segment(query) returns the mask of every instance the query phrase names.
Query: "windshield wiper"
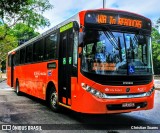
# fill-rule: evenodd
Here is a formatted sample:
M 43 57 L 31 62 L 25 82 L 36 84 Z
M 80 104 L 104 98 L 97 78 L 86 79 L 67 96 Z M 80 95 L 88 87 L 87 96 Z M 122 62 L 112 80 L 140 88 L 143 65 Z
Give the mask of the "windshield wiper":
M 108 39 L 117 51 L 118 49 L 119 51 L 118 42 L 112 32 L 109 28 L 110 27 L 102 27 L 106 30 L 103 30 L 104 33 Z
M 117 40 L 113 34 L 109 27 L 103 27 L 106 29 L 102 31 L 104 32 L 104 33 L 108 39 L 111 43 L 114 48 L 119 51 L 120 62 L 122 62 L 122 55 L 121 46 L 120 37 L 118 37 L 118 42 Z M 107 31 L 106 32 L 106 30 L 107 30 Z M 111 37 L 112 37 L 112 38 L 111 39 Z
M 122 62 L 122 53 L 121 46 L 120 37 L 118 37 L 118 44 L 119 50 L 120 62 Z

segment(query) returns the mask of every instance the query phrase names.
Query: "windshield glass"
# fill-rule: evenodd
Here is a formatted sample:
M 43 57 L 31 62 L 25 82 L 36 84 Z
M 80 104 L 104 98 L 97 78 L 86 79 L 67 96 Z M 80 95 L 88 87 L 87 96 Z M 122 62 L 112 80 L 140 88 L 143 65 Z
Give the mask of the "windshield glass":
M 113 32 L 109 30 L 86 30 L 85 33 L 83 49 L 82 60 L 82 70 L 85 72 L 100 74 L 105 75 L 148 75 L 152 74 L 151 45 L 151 41 L 149 36 L 127 33 L 117 32 Z

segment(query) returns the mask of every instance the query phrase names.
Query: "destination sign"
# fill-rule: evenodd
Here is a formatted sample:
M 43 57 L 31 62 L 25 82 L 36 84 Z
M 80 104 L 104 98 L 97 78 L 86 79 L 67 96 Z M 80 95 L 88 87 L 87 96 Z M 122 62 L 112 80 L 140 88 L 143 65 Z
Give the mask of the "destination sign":
M 96 12 L 89 12 L 91 13 L 87 13 L 85 19 L 85 21 L 88 25 L 89 23 L 92 24 L 104 24 L 117 25 L 121 26 L 132 27 L 142 29 L 140 28 L 149 29 L 150 31 L 151 27 L 151 21 L 150 23 L 149 19 L 145 19 L 144 17 L 141 17 L 137 15 L 129 14 L 126 15 L 125 13 L 123 14 L 121 13 L 120 15 L 118 12 L 114 13 L 115 12 L 111 13 L 106 13 L 102 12 L 104 13 Z
M 97 23 L 102 24 L 108 23 L 111 24 L 116 24 L 121 25 L 134 27 L 138 28 L 142 28 L 142 21 L 137 19 L 131 19 L 123 17 L 121 17 L 117 19 L 116 20 L 116 16 L 114 16 L 100 15 L 98 14 L 96 19 Z

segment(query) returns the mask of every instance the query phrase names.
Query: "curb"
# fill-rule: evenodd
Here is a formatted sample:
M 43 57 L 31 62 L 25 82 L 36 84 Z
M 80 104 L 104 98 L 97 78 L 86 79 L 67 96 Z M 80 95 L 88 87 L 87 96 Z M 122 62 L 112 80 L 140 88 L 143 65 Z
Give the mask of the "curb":
M 0 79 L 0 83 L 6 80 L 7 79 L 2 79 L 1 81 Z

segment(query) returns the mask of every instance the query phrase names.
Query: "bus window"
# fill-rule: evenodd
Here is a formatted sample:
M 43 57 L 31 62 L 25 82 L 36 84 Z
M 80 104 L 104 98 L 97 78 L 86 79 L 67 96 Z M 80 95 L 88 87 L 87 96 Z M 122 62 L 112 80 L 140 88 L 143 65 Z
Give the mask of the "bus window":
M 21 49 L 20 50 L 20 64 L 24 64 L 25 62 L 25 47 Z
M 45 38 L 45 42 L 46 46 L 45 51 L 45 60 L 54 59 L 57 57 L 57 34 L 54 33 Z
M 33 45 L 32 44 L 26 47 L 26 63 L 32 62 L 33 54 Z
M 74 41 L 73 54 L 73 66 L 77 66 L 77 58 L 78 50 L 77 52 L 78 44 L 78 33 L 76 31 L 74 34 Z
M 20 57 L 19 54 L 20 54 L 19 50 L 17 50 L 15 56 L 15 65 L 19 65 L 20 61 Z
M 11 66 L 11 55 L 9 55 L 8 58 L 8 66 Z
M 43 61 L 43 51 L 44 47 L 43 40 L 38 40 L 40 41 L 35 42 L 33 48 L 33 59 L 36 63 L 38 61 Z

